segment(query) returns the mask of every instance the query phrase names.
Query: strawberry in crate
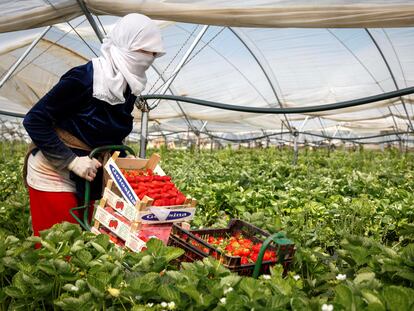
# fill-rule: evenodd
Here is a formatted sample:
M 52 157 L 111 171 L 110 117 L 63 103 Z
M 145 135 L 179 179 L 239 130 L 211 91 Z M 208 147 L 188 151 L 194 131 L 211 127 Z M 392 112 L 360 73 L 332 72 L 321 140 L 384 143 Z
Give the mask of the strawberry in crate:
M 163 176 L 155 175 L 151 169 L 141 170 L 131 170 L 121 169 L 121 171 L 132 188 L 140 200 L 147 196 L 154 199 L 153 206 L 167 206 L 182 205 L 186 200 L 186 196 L 181 192 L 180 192 L 172 181 L 170 176 Z
M 202 239 L 209 244 L 222 253 L 228 256 L 241 257 L 241 265 L 244 265 L 256 262 L 258 257 L 259 252 L 263 243 L 255 243 L 250 239 L 245 237 L 239 233 L 235 233 L 232 235 L 228 235 L 228 234 L 216 236 L 211 235 L 203 236 L 199 234 L 195 234 L 195 236 Z M 277 262 L 277 256 L 275 250 L 266 250 L 264 254 L 263 261 L 266 262 L 266 261 Z M 199 244 L 192 240 L 192 245 L 198 248 L 207 253 L 208 249 Z M 218 259 L 219 256 L 217 252 L 212 252 L 212 256 Z

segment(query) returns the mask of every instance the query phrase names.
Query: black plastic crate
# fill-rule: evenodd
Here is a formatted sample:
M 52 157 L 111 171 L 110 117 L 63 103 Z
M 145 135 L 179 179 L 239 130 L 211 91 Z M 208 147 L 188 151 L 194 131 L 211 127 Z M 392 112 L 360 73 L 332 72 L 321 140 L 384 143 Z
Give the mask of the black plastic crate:
M 179 260 L 182 262 L 192 262 L 196 260 L 200 260 L 206 257 L 211 256 L 217 259 L 226 267 L 232 271 L 242 275 L 252 275 L 256 263 L 241 264 L 241 257 L 237 256 L 230 256 L 221 251 L 214 246 L 205 241 L 209 236 L 218 237 L 216 236 L 233 235 L 240 232 L 244 237 L 249 239 L 256 243 L 262 243 L 270 234 L 265 231 L 260 229 L 253 225 L 238 219 L 232 219 L 226 228 L 221 228 L 193 230 L 186 230 L 175 223 L 173 227 L 168 244 L 171 246 L 182 248 L 185 252 Z M 295 250 L 295 246 L 290 240 L 286 239 L 281 232 L 278 240 L 282 243 L 271 243 L 267 249 L 275 252 L 277 256 L 277 261 L 262 261 L 261 273 L 268 273 L 270 267 L 277 263 L 283 264 L 284 270 L 284 274 L 286 274 L 293 259 Z

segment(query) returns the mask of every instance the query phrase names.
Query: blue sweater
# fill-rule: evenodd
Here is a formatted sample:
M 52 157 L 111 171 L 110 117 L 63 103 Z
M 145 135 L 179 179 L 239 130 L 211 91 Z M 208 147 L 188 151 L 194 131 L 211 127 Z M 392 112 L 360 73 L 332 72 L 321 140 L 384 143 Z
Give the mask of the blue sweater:
M 133 118 L 131 114 L 133 110 L 136 96 L 132 94 L 128 86 L 124 94 L 126 100 L 124 104 L 112 105 L 93 97 L 93 66 L 91 61 L 86 64 L 73 68 L 63 75 L 60 80 L 26 115 L 23 125 L 34 143 L 42 152 L 52 165 L 59 169 L 65 168 L 77 156 L 85 156 L 87 152 L 67 147 L 59 138 L 54 130 L 55 127 L 65 130 L 93 148 L 104 145 L 121 144 L 124 138 L 132 131 L 133 123 Z

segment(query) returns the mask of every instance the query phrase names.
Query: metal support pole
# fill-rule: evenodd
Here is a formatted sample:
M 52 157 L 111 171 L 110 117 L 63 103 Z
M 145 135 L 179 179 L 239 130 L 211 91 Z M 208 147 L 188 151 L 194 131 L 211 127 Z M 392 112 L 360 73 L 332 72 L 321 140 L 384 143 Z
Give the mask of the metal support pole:
M 303 130 L 305 126 L 310 118 L 309 116 L 306 116 L 304 120 L 300 126 L 298 132 L 299 132 L 298 137 L 298 141 L 299 139 L 301 134 L 300 134 Z
M 162 89 L 161 90 L 160 94 L 164 95 L 170 87 L 172 83 L 175 79 L 179 72 L 185 64 L 186 62 L 197 45 L 201 40 L 204 34 L 205 34 L 209 27 L 208 25 L 205 25 L 200 32 L 199 32 L 189 48 L 186 52 L 182 59 L 180 61 L 175 68 L 171 76 L 165 83 Z M 189 127 L 194 133 L 196 132 L 186 114 L 180 103 L 176 102 L 179 108 L 183 114 L 185 119 L 186 120 Z M 161 100 L 159 99 L 151 106 L 155 107 L 158 103 Z
M 142 113 L 141 118 L 141 125 L 140 142 L 140 146 L 139 157 L 143 159 L 147 158 L 146 157 L 146 150 L 147 144 L 148 130 L 149 110 L 149 109 L 148 105 L 146 101 L 140 101 L 137 107 L 141 110 Z
M 292 134 L 294 139 L 294 150 L 293 165 L 295 165 L 297 164 L 298 156 L 298 138 L 299 134 L 298 131 L 294 130 Z
M 165 149 L 168 149 L 168 144 L 167 135 L 165 135 L 161 130 L 161 134 L 162 134 L 164 139 Z
M 266 137 L 266 149 L 269 148 L 270 143 L 270 139 L 269 136 L 266 136 L 267 135 L 266 131 L 264 129 L 260 130 L 262 131 L 264 137 L 265 135 Z
M 199 131 L 199 132 L 203 132 L 203 131 L 206 127 L 208 123 L 208 121 L 204 121 L 202 126 L 200 130 Z
M 19 58 L 12 66 L 5 75 L 0 82 L 0 88 L 1 88 L 14 72 L 27 56 L 33 49 L 36 45 L 46 34 L 51 28 L 53 26 L 48 26 L 30 45 L 25 51 Z
M 261 69 L 270 86 L 273 93 L 279 106 L 283 108 L 282 102 L 276 90 L 275 86 L 277 85 L 280 90 L 279 82 L 278 83 L 275 75 L 271 67 L 266 60 L 265 56 L 261 52 L 245 33 L 240 29 L 229 27 L 228 29 L 236 36 L 248 51 L 253 58 Z M 288 118 L 286 114 L 283 115 L 286 121 L 287 128 L 291 131 L 291 126 Z
M 94 31 L 98 38 L 101 43 L 103 42 L 104 36 L 96 23 L 86 5 L 83 1 L 84 0 L 77 0 L 78 3 L 89 22 Z
M 195 39 L 181 60 L 177 65 L 174 70 L 171 76 L 167 81 L 163 87 L 160 93 L 163 95 L 165 94 L 172 83 L 175 79 L 177 75 L 184 65 L 188 59 L 191 54 L 194 50 L 208 29 L 209 27 L 208 25 L 204 25 L 202 29 L 197 35 Z
M 399 90 L 399 87 L 396 81 L 396 79 L 390 66 L 382 50 L 377 42 L 371 33 L 366 27 L 365 30 L 376 47 L 382 58 L 391 77 L 393 82 L 396 89 L 397 90 Z M 404 100 L 403 97 L 400 97 L 401 102 L 406 115 L 407 116 L 408 124 L 413 132 L 414 128 Z

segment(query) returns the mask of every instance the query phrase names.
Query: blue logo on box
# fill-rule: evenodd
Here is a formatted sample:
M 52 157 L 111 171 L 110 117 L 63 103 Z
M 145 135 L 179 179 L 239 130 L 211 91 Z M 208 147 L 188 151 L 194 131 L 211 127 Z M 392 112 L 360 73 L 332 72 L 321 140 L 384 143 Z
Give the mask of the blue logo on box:
M 115 180 L 122 192 L 134 206 L 136 204 L 136 200 L 131 189 L 129 185 L 122 175 L 123 174 L 119 174 L 119 173 L 113 165 L 109 164 L 109 167 L 112 174 Z
M 166 221 L 175 220 L 185 218 L 191 215 L 191 212 L 179 211 L 171 211 L 166 219 Z M 159 221 L 159 219 L 153 214 L 149 214 L 144 216 L 143 215 L 142 219 L 148 221 Z

